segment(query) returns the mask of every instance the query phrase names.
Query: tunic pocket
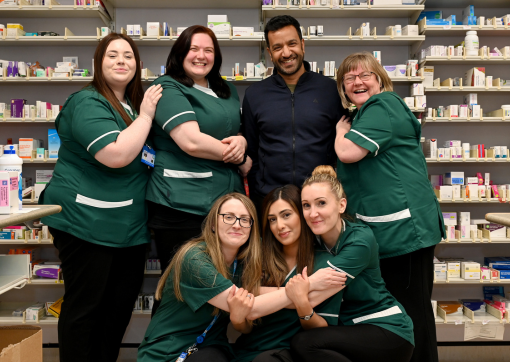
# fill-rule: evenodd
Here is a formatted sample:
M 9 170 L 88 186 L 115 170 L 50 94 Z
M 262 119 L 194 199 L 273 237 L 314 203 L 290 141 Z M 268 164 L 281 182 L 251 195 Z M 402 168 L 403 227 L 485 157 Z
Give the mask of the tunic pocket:
M 212 193 L 213 171 L 203 172 L 198 172 L 163 169 L 163 175 L 166 180 L 166 184 L 168 187 L 168 199 L 171 206 L 176 209 L 188 211 L 193 211 L 203 213 L 207 213 L 212 202 Z

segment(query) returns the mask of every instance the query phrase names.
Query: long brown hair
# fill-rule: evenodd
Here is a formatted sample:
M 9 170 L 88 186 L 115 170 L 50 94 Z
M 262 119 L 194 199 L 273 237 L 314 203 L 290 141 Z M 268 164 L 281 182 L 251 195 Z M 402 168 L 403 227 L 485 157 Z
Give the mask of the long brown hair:
M 136 71 L 133 78 L 127 85 L 125 93 L 135 110 L 139 113 L 144 94 L 141 82 L 140 56 L 136 45 L 132 39 L 126 35 L 117 33 L 111 33 L 102 39 L 96 49 L 94 56 L 94 73 L 92 82 L 85 87 L 93 86 L 101 95 L 105 97 L 115 110 L 121 115 L 127 126 L 128 126 L 133 122 L 115 95 L 113 91 L 109 86 L 106 81 L 103 74 L 102 67 L 103 60 L 108 46 L 112 41 L 121 39 L 127 41 L 131 46 L 136 62 Z
M 286 201 L 299 216 L 301 225 L 301 233 L 298 241 L 297 265 L 296 272 L 301 273 L 304 267 L 308 266 L 309 275 L 313 272 L 314 252 L 314 236 L 304 219 L 299 188 L 294 185 L 286 185 L 272 190 L 264 199 L 262 208 L 263 212 L 263 217 L 262 221 L 263 229 L 262 255 L 264 256 L 262 263 L 262 267 L 264 272 L 264 278 L 263 285 L 279 287 L 283 285 L 286 277 L 290 271 L 285 260 L 282 244 L 276 238 L 272 232 L 269 225 L 268 218 L 269 210 L 272 204 L 278 200 Z
M 226 99 L 230 97 L 231 93 L 229 86 L 221 77 L 220 71 L 222 63 L 222 56 L 219 44 L 213 31 L 210 29 L 201 25 L 195 25 L 185 29 L 178 38 L 172 47 L 167 60 L 165 74 L 170 76 L 180 83 L 188 87 L 192 87 L 194 82 L 185 72 L 183 66 L 183 62 L 190 50 L 191 42 L 193 35 L 201 33 L 209 35 L 212 40 L 214 48 L 214 64 L 211 70 L 206 77 L 210 87 L 216 94 L 220 98 Z
M 245 196 L 239 193 L 230 193 L 217 199 L 206 218 L 203 227 L 202 234 L 198 237 L 190 240 L 180 248 L 163 274 L 158 284 L 155 296 L 157 300 L 161 300 L 168 277 L 172 272 L 173 278 L 169 283 L 173 284 L 173 289 L 177 300 L 184 301 L 180 289 L 180 284 L 181 274 L 183 267 L 183 261 L 186 254 L 192 250 L 198 253 L 202 252 L 207 255 L 218 272 L 224 277 L 230 279 L 232 278 L 225 262 L 221 247 L 221 241 L 217 233 L 212 230 L 218 230 L 218 222 L 222 222 L 218 216 L 222 205 L 227 201 L 233 199 L 239 200 L 246 208 L 253 220 L 249 240 L 238 250 L 237 260 L 242 266 L 242 287 L 246 289 L 251 293 L 255 295 L 259 295 L 260 283 L 262 271 L 261 261 L 262 257 L 261 250 L 259 228 L 255 206 L 251 200 Z M 199 249 L 197 245 L 205 241 L 205 249 Z

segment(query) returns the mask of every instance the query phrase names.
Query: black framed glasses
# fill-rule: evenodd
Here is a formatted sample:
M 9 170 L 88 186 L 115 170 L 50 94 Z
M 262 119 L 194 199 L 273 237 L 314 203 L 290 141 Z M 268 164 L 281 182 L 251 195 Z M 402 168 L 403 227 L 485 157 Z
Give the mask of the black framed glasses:
M 235 215 L 231 214 L 217 214 L 221 216 L 222 216 L 223 221 L 224 223 L 230 225 L 234 225 L 239 219 L 239 223 L 241 227 L 246 228 L 250 228 L 253 224 L 253 219 L 250 217 L 236 217 Z
M 371 79 L 372 74 L 376 74 L 373 72 L 363 72 L 361 73 L 356 75 L 352 74 L 344 76 L 343 79 L 344 83 L 349 84 L 353 83 L 355 81 L 356 77 L 359 77 L 361 81 L 367 81 Z

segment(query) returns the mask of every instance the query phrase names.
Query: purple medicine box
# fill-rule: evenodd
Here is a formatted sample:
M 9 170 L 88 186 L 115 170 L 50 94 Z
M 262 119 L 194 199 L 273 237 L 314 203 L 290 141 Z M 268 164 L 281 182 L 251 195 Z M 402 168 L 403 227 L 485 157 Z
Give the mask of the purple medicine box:
M 49 266 L 47 267 L 43 267 L 38 269 L 34 271 L 34 274 L 40 277 L 46 278 L 57 279 L 58 279 L 59 273 L 59 268 L 54 266 Z
M 27 101 L 23 99 L 11 99 L 11 117 L 14 118 L 23 118 L 23 114 L 24 106 L 25 105 Z
M 17 77 L 18 75 L 18 62 L 16 61 L 9 61 L 7 69 L 7 76 L 10 77 Z

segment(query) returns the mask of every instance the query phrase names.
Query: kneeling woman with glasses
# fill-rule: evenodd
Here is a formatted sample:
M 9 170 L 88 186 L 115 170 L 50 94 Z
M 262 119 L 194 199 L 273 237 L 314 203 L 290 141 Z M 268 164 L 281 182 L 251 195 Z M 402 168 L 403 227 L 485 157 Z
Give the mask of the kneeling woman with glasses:
M 205 221 L 202 235 L 189 241 L 181 247 L 164 273 L 157 287 L 156 299 L 163 299 L 149 325 L 138 352 L 138 362 L 173 361 L 187 361 L 229 362 L 234 356 L 226 335 L 229 318 L 226 312 L 230 312 L 230 319 L 237 330 L 247 334 L 251 329 L 251 321 L 279 310 L 292 303 L 283 289 L 256 297 L 259 293 L 262 260 L 259 228 L 253 203 L 245 196 L 238 193 L 230 193 L 219 198 L 214 204 Z M 236 284 L 244 287 L 236 289 Z

